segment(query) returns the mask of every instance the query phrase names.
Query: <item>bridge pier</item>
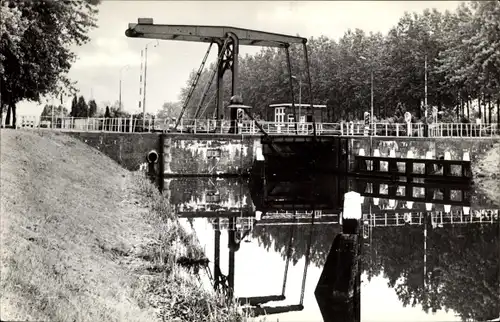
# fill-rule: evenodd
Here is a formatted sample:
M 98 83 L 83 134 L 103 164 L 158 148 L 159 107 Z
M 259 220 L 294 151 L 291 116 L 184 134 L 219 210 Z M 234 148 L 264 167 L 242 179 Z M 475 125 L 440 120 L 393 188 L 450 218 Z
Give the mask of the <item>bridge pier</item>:
M 269 171 L 276 171 L 280 172 L 285 171 L 310 171 L 330 173 L 346 173 L 348 169 L 348 157 L 349 151 L 347 139 L 336 137 L 319 137 L 301 136 L 297 135 L 291 136 L 284 135 L 282 136 L 274 136 L 262 137 L 263 154 L 265 159 L 266 167 Z

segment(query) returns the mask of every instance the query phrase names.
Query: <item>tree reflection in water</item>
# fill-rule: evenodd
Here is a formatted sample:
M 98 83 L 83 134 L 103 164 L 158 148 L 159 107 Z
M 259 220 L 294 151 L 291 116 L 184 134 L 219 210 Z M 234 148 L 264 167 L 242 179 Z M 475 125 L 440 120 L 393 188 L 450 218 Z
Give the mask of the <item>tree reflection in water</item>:
M 404 306 L 420 304 L 425 312 L 434 312 L 441 309 L 454 311 L 464 320 L 482 321 L 497 318 L 500 311 L 499 266 L 499 236 L 500 228 L 498 224 L 472 224 L 460 226 L 446 226 L 429 232 L 427 242 L 427 278 L 424 286 L 423 263 L 424 250 L 423 245 L 423 226 L 393 227 L 373 227 L 371 246 L 367 247 L 363 258 L 364 266 L 369 279 L 381 273 L 389 280 L 389 286 L 394 288 Z
M 500 227 L 498 223 L 484 224 L 448 225 L 428 232 L 427 243 L 427 278 L 424 284 L 424 241 L 423 226 L 373 227 L 371 245 L 364 247 L 362 254 L 363 270 L 368 276 L 368 280 L 380 274 L 387 278 L 389 287 L 393 288 L 404 306 L 420 304 L 426 313 L 435 312 L 439 310 L 453 310 L 464 320 L 482 321 L 497 318 L 500 311 L 500 280 L 499 276 L 500 268 Z M 333 240 L 340 230 L 338 225 L 315 225 L 313 229 L 314 241 L 311 247 L 311 262 L 318 266 L 323 266 L 332 245 Z M 256 226 L 252 233 L 260 245 L 268 250 L 272 247 L 285 259 L 289 241 L 288 230 L 275 226 Z M 309 225 L 297 226 L 296 236 L 293 240 L 291 259 L 295 265 L 306 254 Z
M 427 275 L 424 280 L 424 226 L 373 227 L 371 231 L 371 244 L 364 247 L 362 253 L 362 268 L 369 280 L 375 276 L 381 275 L 388 279 L 389 287 L 393 288 L 404 307 L 421 305 L 423 310 L 428 313 L 440 310 L 453 310 L 464 320 L 481 321 L 498 318 L 500 309 L 499 287 L 500 257 L 500 227 L 497 218 L 495 223 L 446 225 L 428 232 L 427 241 L 427 260 L 426 269 Z M 231 199 L 237 202 L 245 196 L 250 204 L 251 199 L 247 189 L 242 189 L 242 183 L 237 181 L 217 182 L 212 183 L 207 180 L 200 180 L 195 188 L 192 183 L 174 183 L 185 189 L 173 189 L 172 200 L 202 199 L 199 190 L 216 189 L 221 195 L 221 200 Z M 286 260 L 291 230 L 278 226 L 262 226 L 256 225 L 251 234 L 261 247 L 278 252 Z M 335 237 L 341 231 L 338 225 L 319 225 L 313 225 L 313 240 L 310 251 L 310 262 L 316 266 L 323 267 Z M 291 261 L 294 265 L 306 255 L 310 225 L 297 225 L 292 243 Z
M 340 226 L 331 224 L 325 225 L 316 224 L 312 227 L 312 231 L 314 238 L 311 247 L 310 259 L 313 264 L 319 267 L 323 266 L 332 244 L 335 237 L 340 231 Z M 252 236 L 258 240 L 258 244 L 269 251 L 273 245 L 274 240 L 274 248 L 272 250 L 280 253 L 283 259 L 286 259 L 288 245 L 290 240 L 290 230 L 284 229 L 280 226 L 256 226 L 252 232 Z M 300 259 L 305 256 L 307 249 L 307 237 L 311 228 L 310 225 L 297 225 L 295 229 L 295 237 L 292 241 L 292 248 L 291 261 L 295 266 Z

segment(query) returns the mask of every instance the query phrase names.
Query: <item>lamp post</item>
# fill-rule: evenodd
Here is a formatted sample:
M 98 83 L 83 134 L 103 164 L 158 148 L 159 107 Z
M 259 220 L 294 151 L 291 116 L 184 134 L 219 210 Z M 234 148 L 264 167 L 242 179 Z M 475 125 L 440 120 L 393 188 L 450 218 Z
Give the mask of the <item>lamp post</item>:
M 156 47 L 160 44 L 159 43 L 157 39 L 156 41 L 152 41 L 146 44 L 144 49 L 145 57 L 144 76 L 144 86 L 143 105 L 143 130 L 144 132 L 145 125 L 145 121 L 146 103 L 146 96 L 147 76 L 147 51 L 148 47 L 151 43 L 155 42 L 157 43 L 153 46 Z
M 371 86 L 371 111 L 370 120 L 372 131 L 372 135 L 374 132 L 374 94 L 373 89 L 374 83 L 373 66 L 373 62 L 370 62 L 370 66 L 371 82 L 370 80 Z M 367 58 L 363 56 L 359 56 L 360 59 L 367 61 Z
M 292 79 L 294 79 L 298 81 L 299 83 L 299 122 L 302 122 L 300 121 L 301 119 L 301 89 L 302 83 L 300 77 L 299 80 L 296 76 L 292 76 Z
M 428 123 L 428 54 L 431 37 L 433 36 L 433 31 L 429 29 L 427 36 L 424 41 L 424 96 L 424 103 L 425 131 L 425 136 L 428 136 L 429 127 Z
M 53 96 L 51 99 L 52 106 L 51 111 L 51 126 L 53 130 L 54 128 L 54 106 L 55 104 Z
M 123 108 L 122 107 L 122 73 L 124 70 L 128 70 L 129 66 L 130 65 L 126 65 L 122 67 L 121 68 L 119 74 L 119 109 Z
M 427 62 L 427 52 L 424 56 L 424 110 L 425 108 L 424 113 L 426 121 L 427 124 L 428 111 L 427 104 L 428 94 L 428 90 L 427 81 L 428 83 L 427 76 L 428 71 Z

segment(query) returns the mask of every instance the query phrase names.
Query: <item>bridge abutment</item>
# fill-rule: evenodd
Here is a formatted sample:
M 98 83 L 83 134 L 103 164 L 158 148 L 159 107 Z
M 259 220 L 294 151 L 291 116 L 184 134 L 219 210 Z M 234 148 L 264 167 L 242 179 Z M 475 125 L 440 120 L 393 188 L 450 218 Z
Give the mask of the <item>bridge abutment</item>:
M 381 156 L 389 156 L 391 150 L 396 158 L 412 155 L 418 158 L 424 157 L 428 151 L 432 151 L 433 158 L 446 155 L 452 159 L 461 159 L 464 153 L 467 152 L 473 164 L 490 150 L 492 145 L 500 139 L 430 138 L 423 139 L 415 138 L 341 137 L 280 135 L 265 136 L 258 135 L 222 134 L 124 133 L 98 132 L 82 132 L 68 131 L 67 134 L 77 138 L 107 155 L 128 170 L 135 171 L 145 164 L 147 153 L 154 149 L 163 156 L 163 169 L 157 169 L 167 175 L 213 175 L 222 174 L 237 175 L 246 173 L 257 163 L 266 163 L 277 169 L 295 169 L 299 168 L 321 170 L 331 172 L 337 169 L 346 169 L 352 162 L 352 155 L 357 155 L 360 149 L 371 155 L 376 151 Z

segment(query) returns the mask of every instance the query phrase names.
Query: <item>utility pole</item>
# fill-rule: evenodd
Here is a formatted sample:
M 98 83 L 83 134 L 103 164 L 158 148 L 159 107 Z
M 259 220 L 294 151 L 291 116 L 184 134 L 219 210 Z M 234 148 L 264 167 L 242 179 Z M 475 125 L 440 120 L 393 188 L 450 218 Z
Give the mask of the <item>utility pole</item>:
M 371 64 L 371 117 L 370 121 L 372 125 L 372 135 L 376 134 L 375 133 L 374 118 L 374 79 L 373 68 L 373 64 Z
M 63 119 L 64 115 L 63 110 L 64 110 L 63 99 L 63 94 L 61 90 L 60 95 L 60 114 L 61 124 L 61 128 L 63 128 Z
M 52 129 L 54 129 L 54 104 L 55 106 L 54 98 L 52 97 L 51 101 L 52 105 L 51 103 L 52 107 L 51 112 L 51 121 Z
M 424 76 L 424 93 L 425 91 L 424 98 L 424 110 L 426 122 L 427 123 L 428 112 L 427 105 L 428 94 L 427 79 L 427 72 L 428 74 L 427 67 L 427 54 L 425 54 L 424 57 L 424 71 L 425 69 Z
M 373 67 L 373 63 L 374 62 L 370 61 L 370 75 L 371 81 L 370 79 L 371 87 L 371 95 L 370 100 L 371 98 L 370 108 L 371 110 L 370 119 L 372 134 L 376 133 L 375 132 L 374 123 L 374 78 Z M 367 61 L 367 58 L 363 56 L 359 56 L 360 59 Z
M 123 71 L 128 69 L 129 65 L 124 65 L 126 66 L 121 67 L 119 74 L 119 109 L 123 108 L 122 107 L 122 73 Z
M 300 78 L 299 81 L 299 121 L 300 123 L 301 115 L 301 91 L 302 83 Z
M 146 102 L 146 87 L 147 69 L 147 49 L 148 43 L 145 47 L 145 58 L 144 77 L 144 84 L 143 103 L 143 119 L 142 130 L 144 133 L 145 125 L 145 120 Z
M 296 122 L 300 122 L 301 116 L 301 91 L 302 83 L 301 79 L 296 76 L 292 76 L 292 79 L 294 79 L 298 81 L 299 83 L 299 120 L 295 120 Z
M 148 45 L 152 43 L 153 42 L 150 42 L 145 45 L 144 53 L 145 55 L 144 75 L 144 86 L 143 105 L 143 132 L 145 128 L 145 123 L 146 103 L 146 98 L 147 78 L 147 55 Z M 157 40 L 155 46 L 153 47 L 157 47 L 159 44 Z

